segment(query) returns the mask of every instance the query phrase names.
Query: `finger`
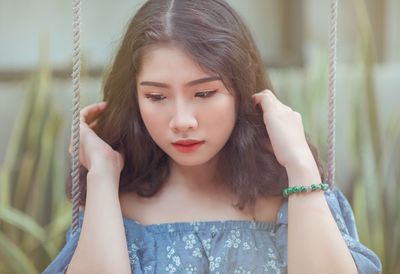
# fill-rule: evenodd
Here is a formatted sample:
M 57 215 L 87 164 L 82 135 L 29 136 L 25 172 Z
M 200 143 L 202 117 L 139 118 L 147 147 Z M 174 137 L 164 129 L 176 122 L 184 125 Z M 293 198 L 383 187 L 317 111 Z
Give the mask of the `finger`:
M 277 107 L 277 101 L 270 95 L 273 93 L 268 93 L 264 91 L 257 93 L 252 96 L 253 102 L 256 106 L 258 103 L 261 107 L 264 113 L 266 112 L 270 112 L 271 111 Z
M 81 116 L 82 120 L 88 124 L 90 124 L 98 115 L 101 111 L 105 109 L 106 103 L 104 102 L 100 102 L 102 103 L 92 104 L 85 107 L 81 110 Z
M 265 102 L 262 104 L 260 105 L 264 105 L 265 109 L 268 108 L 281 108 L 288 111 L 292 111 L 292 109 L 288 106 L 282 103 L 276 96 L 272 91 L 268 90 L 263 90 L 255 95 L 258 101 L 257 102 L 261 103 L 262 100 L 267 100 L 267 102 Z M 269 107 L 268 105 L 269 103 Z
M 281 107 L 286 110 L 291 111 L 292 111 L 292 108 L 282 103 L 276 96 L 272 91 L 268 90 L 264 90 L 263 92 L 269 96 L 271 97 L 269 98 L 273 98 L 272 99 L 276 104 L 276 105 Z
M 282 105 L 284 109 L 289 111 L 293 111 L 292 108 L 286 105 L 282 104 Z
M 276 98 L 274 94 L 269 90 L 266 89 L 266 90 L 261 91 L 256 93 L 252 95 L 252 97 L 257 98 L 263 98 L 264 96 L 268 97 L 272 100 L 276 100 Z M 256 99 L 259 100 L 261 99 Z
M 81 110 L 80 117 L 81 121 L 87 124 L 91 124 L 100 113 L 104 110 L 106 106 L 106 102 L 99 102 L 101 103 L 92 104 L 85 107 Z
M 93 122 L 88 126 L 93 130 L 96 130 L 97 126 L 97 120 Z
M 260 93 L 264 94 L 273 100 L 274 102 L 282 104 L 282 103 L 277 97 L 271 90 L 266 89 L 264 90 Z

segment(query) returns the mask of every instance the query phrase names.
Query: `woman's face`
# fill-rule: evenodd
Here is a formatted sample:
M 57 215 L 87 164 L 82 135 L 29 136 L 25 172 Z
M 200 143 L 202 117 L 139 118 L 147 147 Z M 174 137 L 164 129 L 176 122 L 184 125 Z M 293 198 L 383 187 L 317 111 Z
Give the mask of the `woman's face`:
M 192 166 L 204 164 L 213 158 L 223 147 L 229 138 L 235 125 L 235 100 L 217 75 L 206 73 L 182 51 L 173 47 L 160 47 L 149 49 L 143 57 L 140 71 L 137 78 L 137 86 L 139 107 L 142 118 L 149 133 L 157 145 L 178 164 L 186 166 Z M 173 145 L 173 143 L 187 139 L 192 139 L 203 142 L 199 145 L 186 147 Z

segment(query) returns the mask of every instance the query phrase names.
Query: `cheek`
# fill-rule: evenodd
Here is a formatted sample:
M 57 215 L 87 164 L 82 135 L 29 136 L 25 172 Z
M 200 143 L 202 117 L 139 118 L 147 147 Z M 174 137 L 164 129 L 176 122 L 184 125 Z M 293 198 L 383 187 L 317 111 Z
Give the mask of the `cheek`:
M 139 106 L 141 116 L 146 128 L 153 139 L 157 139 L 157 137 L 161 134 L 162 134 L 163 129 L 165 126 L 165 121 L 162 121 L 162 116 L 159 111 L 156 107 L 148 105 L 147 103 L 140 103 Z
M 204 111 L 205 115 L 204 117 L 204 121 L 207 121 L 210 130 L 215 134 L 221 135 L 222 133 L 231 135 L 230 134 L 234 126 L 236 117 L 235 116 L 235 111 L 234 100 L 230 96 L 226 98 L 221 98 L 221 100 L 217 100 L 212 104 L 208 106 L 207 110 Z

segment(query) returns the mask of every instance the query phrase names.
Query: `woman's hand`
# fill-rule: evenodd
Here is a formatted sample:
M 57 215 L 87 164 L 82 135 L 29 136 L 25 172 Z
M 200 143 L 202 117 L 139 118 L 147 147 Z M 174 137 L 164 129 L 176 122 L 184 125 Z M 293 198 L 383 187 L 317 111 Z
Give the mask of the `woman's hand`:
M 279 101 L 273 93 L 269 90 L 264 90 L 253 95 L 252 98 L 255 105 L 260 104 L 263 112 L 263 118 L 267 131 L 269 135 L 275 156 L 280 164 L 286 168 L 303 163 L 311 160 L 314 161 L 311 151 L 307 143 L 302 122 L 301 115 Z
M 96 127 L 97 119 L 98 115 L 106 108 L 106 102 L 100 102 L 100 103 L 88 105 L 81 110 L 80 115 L 80 163 L 89 171 L 95 168 L 102 170 L 110 170 L 111 172 L 115 172 L 119 175 L 124 165 L 123 155 L 113 149 L 97 135 L 94 131 Z M 72 154 L 72 141 L 69 147 L 69 153 Z

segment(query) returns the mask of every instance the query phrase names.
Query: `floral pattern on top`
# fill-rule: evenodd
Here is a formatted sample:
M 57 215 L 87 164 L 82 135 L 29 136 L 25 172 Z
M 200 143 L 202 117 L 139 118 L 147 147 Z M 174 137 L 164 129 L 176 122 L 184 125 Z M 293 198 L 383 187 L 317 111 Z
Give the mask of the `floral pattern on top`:
M 282 205 L 278 213 L 276 223 L 257 221 L 244 221 L 234 220 L 220 221 L 184 222 L 143 225 L 134 220 L 126 218 L 123 219 L 127 241 L 128 251 L 132 272 L 136 274 L 164 273 L 173 274 L 183 273 L 188 274 L 222 274 L 231 273 L 238 274 L 287 273 L 287 244 L 288 222 L 288 204 L 286 200 Z M 373 274 L 381 272 L 381 263 L 375 253 L 359 242 L 357 231 L 352 210 L 346 198 L 338 188 L 334 187 L 325 191 L 325 197 L 330 208 L 332 214 L 357 266 L 359 273 L 369 273 Z M 71 227 L 66 234 L 66 243 L 58 255 L 42 273 L 65 273 L 79 240 L 80 230 L 72 235 Z M 84 213 L 80 212 L 80 225 L 82 225 Z

